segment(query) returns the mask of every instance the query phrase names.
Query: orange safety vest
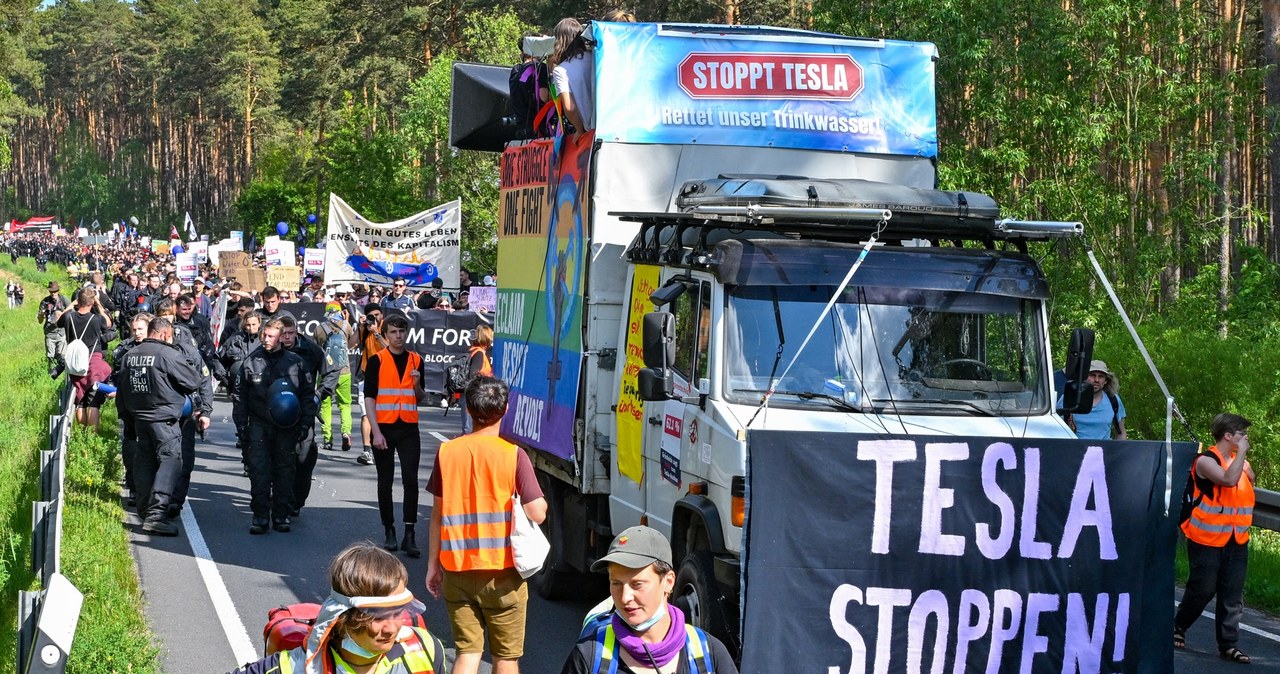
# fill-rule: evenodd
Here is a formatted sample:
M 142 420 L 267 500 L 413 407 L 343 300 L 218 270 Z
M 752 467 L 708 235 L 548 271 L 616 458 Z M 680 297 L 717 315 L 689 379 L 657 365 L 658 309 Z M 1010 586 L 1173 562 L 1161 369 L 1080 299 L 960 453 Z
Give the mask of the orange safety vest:
M 512 497 L 515 492 L 515 479 L 518 447 L 496 436 L 464 436 L 442 444 L 436 460 L 440 470 L 442 494 L 439 505 L 441 514 L 440 553 L 443 568 L 451 572 L 515 568 L 509 540 L 512 528 Z
M 473 356 L 479 352 L 482 356 L 482 368 L 478 371 L 477 376 L 485 376 L 492 377 L 493 373 L 491 361 L 484 347 L 473 346 L 469 348 L 468 363 Z
M 418 420 L 417 398 L 411 373 L 421 368 L 421 357 L 413 351 L 408 351 L 408 364 L 402 377 L 399 373 L 388 349 L 374 354 L 379 360 L 378 392 L 375 402 L 376 418 L 379 424 L 387 424 L 399 421 L 416 424 Z
M 1240 479 L 1234 487 L 1219 485 L 1209 493 L 1201 492 L 1198 483 L 1193 480 L 1196 496 L 1203 496 L 1201 501 L 1192 511 L 1190 516 L 1181 528 L 1188 539 L 1202 545 L 1214 547 L 1224 547 L 1233 537 L 1238 544 L 1248 543 L 1255 498 L 1254 488 L 1247 474 L 1242 471 Z M 1207 450 L 1216 456 L 1220 465 L 1225 469 L 1228 462 L 1216 445 Z

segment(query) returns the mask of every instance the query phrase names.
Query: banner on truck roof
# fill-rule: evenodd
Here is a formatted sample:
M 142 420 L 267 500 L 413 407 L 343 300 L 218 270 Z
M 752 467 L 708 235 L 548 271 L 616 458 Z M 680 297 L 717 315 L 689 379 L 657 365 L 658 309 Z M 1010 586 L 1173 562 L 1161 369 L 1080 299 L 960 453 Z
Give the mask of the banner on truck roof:
M 596 66 L 596 135 L 603 140 L 636 143 L 760 146 L 933 157 L 938 153 L 934 74 L 935 45 L 887 40 L 857 40 L 797 31 L 789 33 L 705 32 L 695 33 L 657 24 L 593 23 Z
M 744 575 L 743 671 L 901 672 L 906 671 L 1167 672 L 1173 669 L 1168 637 L 1173 628 L 1171 602 L 1178 503 L 1164 513 L 1166 445 L 1158 442 L 881 436 L 750 430 L 748 437 L 748 494 Z M 1176 499 L 1197 445 L 1177 442 L 1173 450 Z
M 494 368 L 511 388 L 508 411 L 502 422 L 501 433 L 512 441 L 565 458 L 574 456 L 573 432 L 582 362 L 583 289 L 585 277 L 588 191 L 585 174 L 590 163 L 593 134 L 563 138 L 559 155 L 550 139 L 509 148 L 503 153 L 501 172 L 501 221 L 498 233 L 498 268 L 502 284 L 498 290 L 495 323 Z
M 455 200 L 399 220 L 386 223 L 375 223 L 365 219 L 336 194 L 331 194 L 325 250 L 324 274 L 326 283 L 354 282 L 391 286 L 396 277 L 403 277 L 410 287 L 430 287 L 433 280 L 442 277 L 446 288 L 457 288 L 459 284 L 461 216 L 460 200 Z

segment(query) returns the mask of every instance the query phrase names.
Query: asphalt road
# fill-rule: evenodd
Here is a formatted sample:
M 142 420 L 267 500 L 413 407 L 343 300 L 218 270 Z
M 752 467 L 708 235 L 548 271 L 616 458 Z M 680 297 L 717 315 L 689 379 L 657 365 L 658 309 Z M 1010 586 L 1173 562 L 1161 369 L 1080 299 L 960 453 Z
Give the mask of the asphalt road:
M 249 535 L 248 478 L 242 475 L 228 401 L 217 400 L 206 442 L 197 442 L 197 461 L 180 537 L 154 537 L 141 531 L 134 517 L 129 522 L 149 622 L 155 632 L 161 652 L 161 671 L 172 674 L 223 673 L 262 654 L 262 630 L 270 608 L 297 602 L 321 602 L 329 590 L 325 571 L 332 556 L 354 540 L 383 541 L 383 533 L 377 509 L 374 467 L 356 464 L 359 453 L 359 412 L 355 412 L 354 448 L 349 452 L 321 450 L 308 503 L 289 532 Z M 577 602 L 546 602 L 534 594 L 530 601 L 523 668 L 525 672 L 558 672 L 575 640 L 583 616 L 602 596 Z M 423 458 L 420 474 L 420 490 L 425 484 L 441 440 L 459 434 L 461 421 L 454 410 L 445 418 L 442 410 L 423 408 Z M 450 630 L 442 602 L 434 600 L 425 590 L 426 557 L 412 559 L 398 553 L 410 573 L 409 589 L 427 605 L 427 626 L 451 650 Z M 425 551 L 431 496 L 423 491 L 420 498 L 419 545 Z M 395 490 L 397 519 L 401 515 L 398 472 Z
M 136 519 L 128 520 L 146 605 L 145 612 L 161 650 L 161 671 L 172 674 L 221 673 L 262 654 L 262 629 L 270 608 L 291 603 L 322 600 L 329 590 L 325 573 L 330 558 L 349 543 L 363 539 L 379 542 L 383 536 L 377 511 L 374 468 L 354 463 L 359 453 L 359 411 L 355 410 L 356 446 L 349 452 L 321 451 L 308 504 L 288 534 L 249 535 L 248 479 L 241 474 L 239 450 L 235 448 L 229 403 L 221 399 L 215 404 L 214 423 L 204 442 L 198 442 L 196 467 L 179 537 L 157 538 L 141 532 Z M 1254 658 L 1250 670 L 1219 659 L 1214 641 L 1212 615 L 1202 617 L 1188 634 L 1188 649 L 1175 652 L 1176 672 L 1213 674 L 1246 671 L 1280 671 L 1280 621 L 1249 610 L 1240 647 Z M 575 640 L 582 617 L 603 595 L 576 602 L 547 602 L 533 594 L 530 602 L 523 672 L 557 673 Z M 422 408 L 423 456 L 419 482 L 424 486 L 440 442 L 460 432 L 460 418 L 452 411 L 446 418 L 440 409 Z M 409 587 L 427 606 L 427 627 L 451 648 L 450 631 L 442 603 L 430 598 L 424 587 L 426 560 L 402 556 L 410 575 Z M 424 551 L 431 496 L 421 492 L 418 542 Z M 399 480 L 395 489 L 399 517 Z

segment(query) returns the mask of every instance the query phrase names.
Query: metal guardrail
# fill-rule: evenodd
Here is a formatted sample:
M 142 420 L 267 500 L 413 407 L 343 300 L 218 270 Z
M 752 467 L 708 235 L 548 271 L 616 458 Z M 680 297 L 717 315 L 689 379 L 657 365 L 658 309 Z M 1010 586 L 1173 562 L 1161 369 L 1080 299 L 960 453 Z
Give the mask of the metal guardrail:
M 73 423 L 73 388 L 68 380 L 59 395 L 59 414 L 49 416 L 49 449 L 40 452 L 40 500 L 32 503 L 31 568 L 40 578 L 43 591 L 20 591 L 18 617 L 19 631 L 17 669 L 18 674 L 34 672 L 64 672 L 84 597 L 60 572 L 60 557 L 66 453 Z
M 1280 531 L 1280 492 L 1257 489 L 1255 493 L 1256 500 L 1253 517 L 1253 526 L 1273 531 Z

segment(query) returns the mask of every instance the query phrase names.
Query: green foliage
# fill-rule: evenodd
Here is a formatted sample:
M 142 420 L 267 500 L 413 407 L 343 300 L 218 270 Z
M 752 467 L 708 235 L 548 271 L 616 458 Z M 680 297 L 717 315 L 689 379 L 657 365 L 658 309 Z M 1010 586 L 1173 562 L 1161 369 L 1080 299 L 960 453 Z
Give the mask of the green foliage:
M 294 224 L 304 222 L 307 214 L 311 212 L 309 190 L 302 184 L 288 181 L 283 176 L 273 175 L 252 182 L 242 190 L 235 204 L 237 218 L 247 238 L 251 232 L 256 234 L 257 241 L 262 242 L 267 235 L 276 235 L 276 223 L 283 221 Z
M 55 412 L 55 382 L 48 377 L 43 357 L 43 333 L 36 319 L 37 302 L 29 301 L 22 308 L 0 312 L 0 352 L 9 355 L 0 364 L 0 388 L 9 391 L 22 391 L 22 395 L 12 396 L 0 410 L 0 456 L 0 532 L 0 669 L 14 672 L 16 658 L 17 592 L 34 589 L 38 582 L 30 571 L 31 502 L 39 499 L 38 451 L 48 448 L 48 417 Z M 37 273 L 29 260 L 16 267 L 6 258 L 0 261 L 0 276 L 6 279 L 16 276 L 28 288 L 35 289 L 54 277 Z

